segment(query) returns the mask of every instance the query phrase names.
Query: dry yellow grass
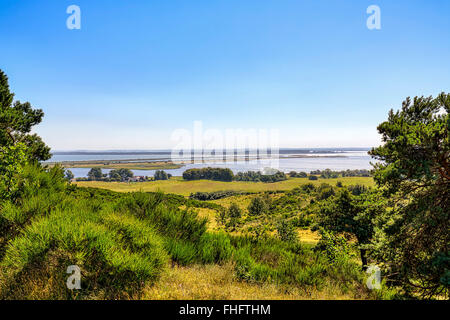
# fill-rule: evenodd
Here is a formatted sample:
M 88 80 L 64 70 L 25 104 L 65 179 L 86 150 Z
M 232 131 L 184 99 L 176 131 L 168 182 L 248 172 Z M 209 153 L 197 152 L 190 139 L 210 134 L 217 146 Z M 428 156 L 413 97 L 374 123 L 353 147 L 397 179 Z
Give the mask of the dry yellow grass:
M 233 203 L 237 204 L 241 210 L 246 211 L 246 210 L 250 204 L 252 199 L 259 195 L 256 194 L 254 195 L 238 195 L 230 197 L 210 201 L 210 202 L 218 204 L 227 208 Z
M 315 244 L 320 240 L 320 236 L 318 232 L 314 231 L 309 230 L 311 229 L 307 229 L 305 230 L 298 230 L 299 239 L 301 242 Z
M 336 179 L 320 179 L 316 181 L 311 181 L 305 178 L 291 178 L 284 181 L 273 183 L 251 182 L 239 182 L 241 181 L 226 182 L 205 180 L 185 181 L 179 178 L 175 178 L 163 181 L 141 182 L 137 183 L 113 182 L 81 181 L 75 184 L 82 186 L 107 189 L 120 192 L 147 191 L 151 192 L 160 191 L 188 196 L 192 193 L 197 192 L 208 192 L 229 190 L 251 192 L 276 191 L 284 191 L 293 189 L 307 183 L 312 183 L 319 186 L 322 183 L 327 183 L 335 185 L 337 181 L 341 181 L 344 185 L 362 184 L 368 186 L 373 186 L 374 182 L 372 178 L 358 177 L 347 177 Z
M 234 278 L 233 265 L 229 264 L 226 265 L 196 265 L 188 267 L 184 267 L 176 266 L 167 270 L 156 284 L 145 287 L 141 298 L 145 300 L 254 300 L 295 300 L 318 299 L 332 299 L 336 300 L 345 299 L 360 299 L 364 293 L 343 294 L 338 288 L 328 287 L 324 291 L 319 291 L 312 289 L 302 289 L 291 286 L 278 285 L 266 283 L 260 284 L 243 282 Z

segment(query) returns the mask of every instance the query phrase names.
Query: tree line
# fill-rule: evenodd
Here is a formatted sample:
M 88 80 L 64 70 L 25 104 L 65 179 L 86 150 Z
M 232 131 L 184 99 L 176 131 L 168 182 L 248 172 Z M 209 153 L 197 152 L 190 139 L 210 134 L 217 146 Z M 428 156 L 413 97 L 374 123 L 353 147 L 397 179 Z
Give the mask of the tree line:
M 268 183 L 271 182 L 275 182 L 285 180 L 287 179 L 286 175 L 281 171 L 277 171 L 272 174 L 264 174 L 260 172 L 252 171 L 244 172 L 240 172 L 235 175 L 230 168 L 214 168 L 208 167 L 206 168 L 199 168 L 189 169 L 183 172 L 183 179 L 188 181 L 197 180 L 209 180 L 229 182 L 234 181 L 241 181 L 264 182 Z
M 170 179 L 172 175 L 167 173 L 163 170 L 156 170 L 153 177 L 143 176 L 135 177 L 133 172 L 129 169 L 125 168 L 111 170 L 108 174 L 102 172 L 102 168 L 91 168 L 88 173 L 86 178 L 77 178 L 76 181 L 93 181 L 116 182 L 124 182 L 135 181 L 140 182 L 149 181 L 166 180 Z M 66 170 L 66 179 L 70 181 L 74 178 L 73 174 L 70 170 Z

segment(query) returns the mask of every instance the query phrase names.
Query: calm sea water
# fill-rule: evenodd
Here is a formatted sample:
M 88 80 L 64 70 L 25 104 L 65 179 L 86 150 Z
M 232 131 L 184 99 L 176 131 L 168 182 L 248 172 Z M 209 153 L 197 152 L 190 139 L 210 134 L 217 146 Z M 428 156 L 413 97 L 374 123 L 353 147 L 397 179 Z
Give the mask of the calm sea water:
M 359 169 L 371 169 L 371 162 L 375 162 L 367 153 L 368 149 L 333 149 L 284 149 L 280 150 L 280 156 L 278 160 L 257 160 L 230 162 L 224 162 L 220 159 L 203 163 L 188 164 L 178 169 L 164 170 L 174 176 L 181 176 L 184 171 L 191 168 L 215 167 L 230 168 L 234 173 L 248 171 L 259 171 L 268 168 L 274 168 L 284 172 L 295 171 L 300 171 L 309 172 L 315 170 L 329 169 L 334 170 Z M 49 161 L 53 162 L 70 161 L 95 160 L 134 160 L 143 159 L 157 161 L 170 160 L 170 151 L 158 151 L 140 152 L 136 152 L 55 152 L 53 156 Z M 90 169 L 88 168 L 70 168 L 76 177 L 86 177 Z M 153 176 L 156 170 L 132 170 L 136 176 Z M 110 169 L 103 169 L 103 173 L 108 173 Z M 215 159 L 213 155 L 209 160 Z M 299 158 L 294 156 L 303 156 Z

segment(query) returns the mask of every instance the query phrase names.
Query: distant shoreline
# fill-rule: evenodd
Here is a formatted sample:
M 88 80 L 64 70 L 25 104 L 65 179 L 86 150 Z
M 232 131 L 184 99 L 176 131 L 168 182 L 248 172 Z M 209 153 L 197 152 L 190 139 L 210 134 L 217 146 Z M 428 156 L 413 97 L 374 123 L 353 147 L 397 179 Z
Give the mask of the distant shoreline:
M 108 169 L 126 168 L 130 169 L 141 170 L 175 169 L 180 168 L 189 163 L 215 163 L 219 162 L 222 163 L 242 161 L 253 161 L 273 159 L 269 157 L 244 157 L 224 158 L 214 158 L 204 159 L 194 158 L 183 160 L 171 161 L 166 158 L 148 159 L 114 159 L 92 160 L 76 160 L 45 162 L 48 166 L 53 166 L 58 164 L 66 168 L 92 168 L 96 167 Z M 292 159 L 299 158 L 348 158 L 344 155 L 289 155 L 287 156 L 280 156 L 279 159 L 294 158 Z

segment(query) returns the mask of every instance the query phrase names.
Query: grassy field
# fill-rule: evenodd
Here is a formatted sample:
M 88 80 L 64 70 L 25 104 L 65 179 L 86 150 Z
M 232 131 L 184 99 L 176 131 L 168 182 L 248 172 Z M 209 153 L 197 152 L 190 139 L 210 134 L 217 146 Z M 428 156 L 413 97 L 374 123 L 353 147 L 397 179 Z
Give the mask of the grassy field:
M 201 300 L 205 299 L 212 300 L 289 300 L 330 299 L 342 300 L 355 299 L 363 299 L 368 298 L 367 293 L 362 290 L 356 293 L 352 292 L 344 293 L 336 287 L 329 286 L 322 290 L 318 290 L 314 288 L 307 290 L 301 289 L 293 286 L 271 283 L 255 283 L 240 281 L 234 276 L 234 266 L 230 263 L 222 265 L 196 265 L 187 267 L 179 266 L 168 268 L 166 273 L 164 273 L 159 282 L 145 288 L 142 299 L 147 300 Z
M 275 183 L 247 182 L 236 181 L 230 182 L 225 182 L 205 180 L 185 181 L 178 177 L 163 181 L 140 182 L 136 183 L 110 182 L 84 181 L 75 183 L 79 186 L 107 189 L 119 192 L 129 192 L 138 191 L 151 192 L 160 191 L 188 196 L 192 193 L 197 192 L 208 192 L 228 190 L 251 192 L 278 191 L 284 191 L 293 189 L 307 183 L 312 183 L 319 186 L 322 183 L 328 183 L 334 186 L 337 181 L 341 181 L 344 186 L 350 185 L 361 184 L 367 186 L 374 186 L 374 182 L 372 178 L 368 177 L 349 177 L 334 179 L 320 179 L 315 181 L 311 181 L 306 178 L 291 178 L 287 180 Z
M 113 169 L 119 169 L 142 170 L 160 170 L 177 169 L 182 167 L 183 165 L 174 163 L 169 161 L 147 162 L 133 162 L 111 161 L 76 161 L 72 162 L 64 162 L 58 163 L 65 168 L 90 168 Z M 53 166 L 57 163 L 52 163 L 48 166 Z

